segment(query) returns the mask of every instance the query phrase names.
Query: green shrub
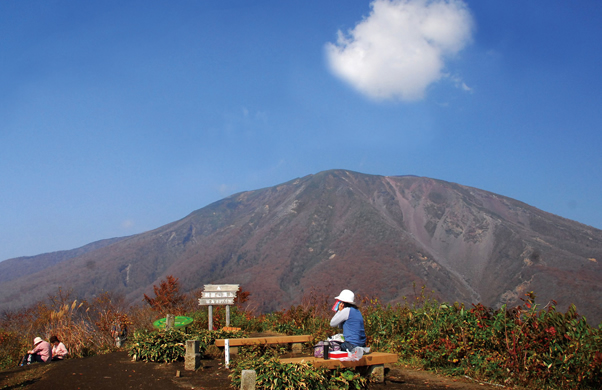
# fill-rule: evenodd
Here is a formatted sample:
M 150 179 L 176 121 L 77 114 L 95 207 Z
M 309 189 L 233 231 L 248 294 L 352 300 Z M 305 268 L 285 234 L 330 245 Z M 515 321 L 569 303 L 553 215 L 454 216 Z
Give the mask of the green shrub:
M 128 353 L 137 360 L 168 363 L 183 359 L 186 352 L 186 340 L 199 340 L 199 352 L 203 355 L 208 346 L 214 343 L 216 339 L 245 337 L 243 332 L 198 330 L 194 332 L 188 333 L 175 329 L 155 331 L 139 330 L 134 333 L 129 344 Z
M 340 370 L 331 370 L 323 368 L 317 368 L 310 364 L 305 363 L 295 364 L 282 364 L 277 357 L 269 354 L 250 359 L 244 359 L 237 362 L 230 377 L 234 388 L 240 388 L 242 370 L 255 370 L 257 376 L 256 383 L 256 389 L 296 390 L 300 389 L 317 390 L 344 389 L 361 389 L 367 387 L 367 379 L 363 377 L 354 371 L 348 369 Z
M 350 389 L 365 389 L 368 385 L 368 379 L 362 376 L 357 371 L 349 369 L 337 369 L 330 372 L 329 387 L 331 389 L 347 390 Z
M 167 363 L 176 361 L 182 358 L 185 354 L 185 343 L 187 339 L 186 333 L 175 329 L 170 329 L 165 331 L 156 331 L 150 332 L 146 330 L 136 331 L 132 337 L 130 342 L 128 354 L 137 360 L 156 362 L 163 362 Z

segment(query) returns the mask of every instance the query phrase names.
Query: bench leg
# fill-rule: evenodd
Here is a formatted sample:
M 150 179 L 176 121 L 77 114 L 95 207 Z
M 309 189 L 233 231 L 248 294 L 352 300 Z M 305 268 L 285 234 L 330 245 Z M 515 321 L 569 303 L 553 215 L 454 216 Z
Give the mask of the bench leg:
M 375 382 L 382 383 L 384 382 L 385 374 L 384 365 L 383 364 L 379 365 L 370 366 L 368 370 L 368 376 L 371 380 Z
M 302 343 L 293 343 L 292 346 L 292 352 L 295 353 L 302 353 L 303 345 Z

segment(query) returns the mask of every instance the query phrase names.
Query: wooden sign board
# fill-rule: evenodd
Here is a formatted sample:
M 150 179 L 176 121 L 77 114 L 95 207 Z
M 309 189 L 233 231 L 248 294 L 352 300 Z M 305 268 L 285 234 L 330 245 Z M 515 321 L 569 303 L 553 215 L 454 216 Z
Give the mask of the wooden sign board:
M 233 305 L 234 303 L 234 298 L 200 298 L 199 301 L 199 305 Z
M 221 292 L 228 291 L 237 292 L 239 288 L 239 284 L 232 284 L 216 285 L 210 284 L 208 285 L 204 285 L 204 291 L 207 292 Z
M 202 298 L 235 298 L 236 296 L 236 292 L 228 291 L 223 292 L 223 291 L 216 292 L 212 291 L 205 291 L 203 292 L 202 293 Z
M 239 284 L 233 284 L 215 285 L 212 284 L 204 286 L 204 290 L 202 293 L 202 298 L 199 299 L 199 305 L 233 305 L 236 294 L 239 288 Z

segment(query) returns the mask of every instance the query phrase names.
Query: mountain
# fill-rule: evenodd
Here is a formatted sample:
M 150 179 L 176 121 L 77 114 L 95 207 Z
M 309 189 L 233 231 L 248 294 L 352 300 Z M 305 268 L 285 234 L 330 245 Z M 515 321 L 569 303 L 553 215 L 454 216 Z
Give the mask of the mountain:
M 104 242 L 75 255 L 48 260 L 46 255 L 9 260 L 15 269 L 22 263 L 31 271 L 0 280 L 0 309 L 18 308 L 56 291 L 58 287 L 71 290 L 80 298 L 90 298 L 104 290 L 123 293 L 130 302 L 141 302 L 142 294 L 152 292 L 152 286 L 168 275 L 177 276 L 186 292 L 210 283 L 239 283 L 248 292 L 259 309 L 265 311 L 278 309 L 299 301 L 302 294 L 314 291 L 334 296 L 345 287 L 363 295 L 376 295 L 386 302 L 400 302 L 424 285 L 440 299 L 470 303 L 481 302 L 487 306 L 514 305 L 527 291 L 535 291 L 542 305 L 554 298 L 562 311 L 572 303 L 592 322 L 602 321 L 602 231 L 540 210 L 516 200 L 478 189 L 434 179 L 411 176 L 376 176 L 341 170 L 331 170 L 293 180 L 273 187 L 238 193 L 200 209 L 180 220 L 145 233 Z
M 66 260 L 80 256 L 86 253 L 103 247 L 119 241 L 125 238 L 115 238 L 97 241 L 79 248 L 71 250 L 53 252 L 35 256 L 28 256 L 15 258 L 0 262 L 0 283 L 20 278 L 34 271 L 39 272 L 44 270 L 56 264 Z

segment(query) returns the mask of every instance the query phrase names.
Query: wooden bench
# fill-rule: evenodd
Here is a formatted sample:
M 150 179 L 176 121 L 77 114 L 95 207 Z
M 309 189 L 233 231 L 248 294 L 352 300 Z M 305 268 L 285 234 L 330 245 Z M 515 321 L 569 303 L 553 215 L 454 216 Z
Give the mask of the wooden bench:
M 297 335 L 295 336 L 274 336 L 264 337 L 242 338 L 235 338 L 229 339 L 229 346 L 242 346 L 259 345 L 278 344 L 297 343 L 312 342 L 312 335 Z M 224 347 L 225 343 L 225 339 L 215 339 L 215 345 L 219 347 Z
M 234 354 L 238 352 L 237 347 L 242 346 L 263 345 L 286 344 L 292 343 L 293 352 L 301 352 L 302 347 L 301 343 L 310 342 L 312 341 L 312 335 L 297 335 L 295 336 L 273 336 L 263 337 L 241 338 L 236 338 L 228 339 L 229 341 L 230 353 Z M 215 346 L 223 348 L 225 345 L 225 339 L 215 339 Z
M 220 330 L 225 331 L 241 331 L 241 328 L 239 327 L 224 327 Z
M 293 364 L 304 363 L 311 363 L 317 367 L 322 367 L 330 369 L 349 367 L 368 367 L 367 374 L 372 376 L 377 382 L 384 382 L 384 363 L 396 363 L 398 360 L 398 355 L 393 353 L 373 352 L 372 353 L 365 355 L 358 361 L 342 361 L 334 359 L 327 359 L 312 357 L 301 357 L 280 359 L 280 363 L 289 363 Z

